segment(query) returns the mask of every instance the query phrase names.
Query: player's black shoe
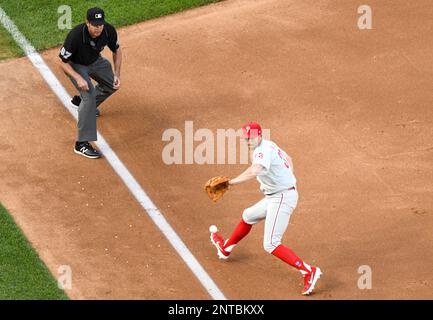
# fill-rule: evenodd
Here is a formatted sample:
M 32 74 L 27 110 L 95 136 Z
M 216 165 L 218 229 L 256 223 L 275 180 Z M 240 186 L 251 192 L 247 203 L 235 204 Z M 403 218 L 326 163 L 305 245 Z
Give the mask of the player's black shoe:
M 99 158 L 103 155 L 100 152 L 93 148 L 93 147 L 89 142 L 85 141 L 83 142 L 76 142 L 75 145 L 74 152 L 78 154 L 88 158 L 95 159 Z
M 80 96 L 76 95 L 71 99 L 71 103 L 78 107 L 80 105 L 81 101 L 82 100 Z M 96 117 L 99 117 L 100 116 L 100 112 L 98 108 L 96 110 Z

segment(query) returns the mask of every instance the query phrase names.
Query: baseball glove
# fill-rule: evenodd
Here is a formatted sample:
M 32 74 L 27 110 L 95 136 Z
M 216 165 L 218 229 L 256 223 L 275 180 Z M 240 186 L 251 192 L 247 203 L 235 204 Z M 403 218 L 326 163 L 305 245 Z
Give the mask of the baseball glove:
M 229 187 L 229 183 L 228 183 L 230 179 L 227 177 L 217 176 L 208 180 L 204 187 L 205 191 L 211 200 L 215 202 L 219 200 L 228 189 Z

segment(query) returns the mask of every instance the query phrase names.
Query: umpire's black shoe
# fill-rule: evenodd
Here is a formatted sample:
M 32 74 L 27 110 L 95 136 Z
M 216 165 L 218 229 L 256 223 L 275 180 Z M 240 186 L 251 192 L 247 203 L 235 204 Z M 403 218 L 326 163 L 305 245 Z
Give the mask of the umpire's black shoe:
M 88 158 L 95 159 L 99 158 L 103 155 L 100 152 L 93 148 L 91 144 L 89 142 L 85 141 L 83 142 L 76 142 L 75 145 L 74 152 L 78 154 Z
M 80 96 L 76 95 L 71 99 L 71 103 L 75 105 L 75 106 L 79 106 L 81 102 L 81 100 L 82 100 Z
M 81 101 L 82 100 L 80 96 L 77 95 L 75 96 L 71 99 L 71 103 L 78 107 L 80 105 Z M 99 117 L 100 116 L 100 112 L 98 108 L 96 110 L 96 117 Z

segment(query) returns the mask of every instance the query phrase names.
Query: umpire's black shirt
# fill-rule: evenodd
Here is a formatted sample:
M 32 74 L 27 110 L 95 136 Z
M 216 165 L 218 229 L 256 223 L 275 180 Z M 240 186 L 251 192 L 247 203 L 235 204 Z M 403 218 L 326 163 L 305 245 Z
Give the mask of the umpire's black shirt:
M 107 23 L 104 24 L 104 28 L 100 36 L 96 38 L 91 38 L 86 24 L 84 23 L 72 29 L 67 36 L 59 55 L 63 62 L 67 63 L 71 61 L 76 64 L 89 65 L 96 61 L 104 47 L 107 45 L 112 52 L 116 52 L 119 47 L 117 33 L 114 27 Z

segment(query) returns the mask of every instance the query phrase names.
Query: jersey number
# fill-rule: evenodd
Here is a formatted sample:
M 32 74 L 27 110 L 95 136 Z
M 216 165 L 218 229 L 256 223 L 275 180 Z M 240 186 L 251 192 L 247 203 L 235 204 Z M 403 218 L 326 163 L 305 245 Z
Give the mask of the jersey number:
M 283 160 L 284 164 L 287 167 L 285 168 L 290 168 L 290 167 L 287 157 L 282 153 L 281 149 L 278 149 L 278 153 L 279 157 Z
M 71 53 L 67 51 L 66 51 L 64 47 L 62 47 L 61 52 L 61 54 L 64 59 L 67 59 L 73 54 Z

